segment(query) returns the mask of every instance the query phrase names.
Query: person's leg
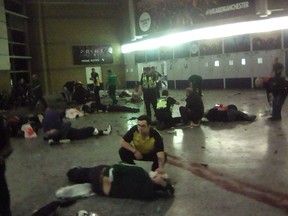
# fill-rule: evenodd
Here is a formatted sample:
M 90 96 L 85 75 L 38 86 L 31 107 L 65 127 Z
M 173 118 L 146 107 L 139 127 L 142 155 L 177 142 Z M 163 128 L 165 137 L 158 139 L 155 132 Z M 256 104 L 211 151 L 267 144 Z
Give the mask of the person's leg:
M 80 128 L 70 128 L 70 129 L 67 135 L 67 139 L 74 140 L 79 140 L 88 138 L 92 136 L 97 136 L 108 135 L 111 133 L 112 129 L 110 125 L 104 130 L 100 130 L 96 128 L 91 126 Z
M 95 100 L 96 104 L 100 104 L 101 102 L 100 101 L 100 97 L 99 93 L 100 91 L 100 87 L 95 87 L 94 90 Z
M 152 152 L 148 154 L 142 154 L 143 158 L 142 157 L 141 161 L 151 161 L 153 162 L 151 168 L 152 171 L 155 171 L 158 167 L 159 169 L 159 163 L 158 158 L 156 152 Z M 165 164 L 167 160 L 167 156 L 165 152 L 165 162 L 164 162 Z
M 184 106 L 180 106 L 179 108 L 180 116 L 181 114 L 182 123 L 184 124 L 188 124 L 189 123 L 189 119 L 188 114 L 189 110 L 185 107 Z
M 130 151 L 122 147 L 119 150 L 119 154 L 121 161 L 129 164 L 135 164 L 134 160 L 136 159 L 133 153 Z
M 116 98 L 116 86 L 109 86 L 109 96 L 112 100 L 113 105 L 114 104 L 117 104 L 118 100 Z
M 5 163 L 1 163 L 3 164 L 0 164 L 0 215 L 7 216 L 11 216 L 10 203 L 10 196 L 9 192 L 8 187 L 5 176 Z
M 90 173 L 92 168 L 88 168 L 77 167 L 70 169 L 69 169 L 66 175 L 67 175 L 69 181 L 75 183 L 91 183 Z

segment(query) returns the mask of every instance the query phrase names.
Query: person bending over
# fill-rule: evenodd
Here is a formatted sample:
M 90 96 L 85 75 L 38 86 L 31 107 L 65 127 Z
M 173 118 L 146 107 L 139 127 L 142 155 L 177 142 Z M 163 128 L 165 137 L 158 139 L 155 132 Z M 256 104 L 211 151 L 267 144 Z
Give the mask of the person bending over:
M 161 136 L 158 131 L 157 131 L 151 127 L 151 119 L 146 115 L 141 115 L 137 120 L 137 125 L 133 126 L 123 137 L 120 143 L 121 147 L 119 150 L 119 156 L 123 162 L 131 164 L 135 164 L 134 160 L 149 161 L 153 161 L 152 167 L 152 171 L 156 171 L 159 173 L 164 173 L 164 165 L 166 161 L 166 154 L 164 151 L 164 147 L 163 140 Z
M 98 130 L 97 128 L 90 126 L 79 128 L 75 128 L 71 126 L 71 122 L 63 119 L 66 113 L 55 110 L 48 108 L 45 113 L 42 121 L 42 125 L 44 133 L 44 139 L 50 140 L 48 141 L 51 145 L 55 144 L 59 144 L 59 140 L 67 139 L 72 140 L 76 140 L 85 139 L 92 136 L 108 135 L 110 134 L 112 129 L 110 124 L 106 130 Z
M 179 105 L 181 103 L 180 102 L 169 96 L 169 94 L 168 90 L 163 90 L 162 93 L 162 97 L 158 100 L 157 105 L 156 113 L 155 114 L 158 122 L 157 123 L 157 130 L 162 130 L 167 129 L 172 127 L 178 123 L 181 123 L 181 118 L 179 117 L 173 118 L 172 116 L 173 108 L 175 104 Z

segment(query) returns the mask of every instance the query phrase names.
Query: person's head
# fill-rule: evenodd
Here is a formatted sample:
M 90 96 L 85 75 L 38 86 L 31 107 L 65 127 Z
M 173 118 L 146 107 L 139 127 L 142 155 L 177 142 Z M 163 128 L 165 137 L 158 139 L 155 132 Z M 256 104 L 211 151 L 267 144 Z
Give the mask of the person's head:
M 274 63 L 278 63 L 279 62 L 279 58 L 277 56 L 274 60 Z
M 22 77 L 19 81 L 20 84 L 24 84 L 25 82 L 25 81 Z
M 150 130 L 151 124 L 151 120 L 149 116 L 145 115 L 142 115 L 138 117 L 137 120 L 137 127 L 140 134 L 148 134 Z
M 91 77 L 94 77 L 96 75 L 95 68 L 92 68 L 91 71 Z
M 169 94 L 168 90 L 163 90 L 162 92 L 162 96 L 166 96 L 166 98 Z
M 146 74 L 151 74 L 152 72 L 151 67 L 146 67 L 143 69 Z
M 32 77 L 33 81 L 34 80 L 38 79 L 38 75 L 37 74 L 33 74 Z
M 187 97 L 188 96 L 193 92 L 193 89 L 189 87 L 185 89 L 185 93 Z
M 107 70 L 108 73 L 112 73 L 112 70 L 110 69 Z

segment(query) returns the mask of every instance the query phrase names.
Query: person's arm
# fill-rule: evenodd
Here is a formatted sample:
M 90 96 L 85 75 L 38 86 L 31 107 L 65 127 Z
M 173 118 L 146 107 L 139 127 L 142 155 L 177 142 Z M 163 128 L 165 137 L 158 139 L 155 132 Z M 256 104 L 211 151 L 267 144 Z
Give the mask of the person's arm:
M 165 152 L 163 151 L 159 152 L 157 152 L 158 162 L 159 166 L 156 170 L 156 172 L 161 173 L 161 174 L 165 173 L 164 169 L 165 161 Z
M 130 151 L 134 154 L 136 153 L 137 149 L 136 149 L 122 138 L 120 142 L 121 147 L 122 147 Z

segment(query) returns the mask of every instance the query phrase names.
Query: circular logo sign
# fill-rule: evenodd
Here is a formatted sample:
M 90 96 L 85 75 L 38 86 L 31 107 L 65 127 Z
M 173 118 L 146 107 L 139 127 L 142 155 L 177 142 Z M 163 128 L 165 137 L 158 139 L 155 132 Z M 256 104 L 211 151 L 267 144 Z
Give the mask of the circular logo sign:
M 198 52 L 198 45 L 196 43 L 192 43 L 191 46 L 191 53 L 193 54 L 197 54 Z
M 149 30 L 151 25 L 151 18 L 149 14 L 150 13 L 145 12 L 143 13 L 142 13 L 139 19 L 139 26 L 141 30 L 141 31 L 145 32 Z

